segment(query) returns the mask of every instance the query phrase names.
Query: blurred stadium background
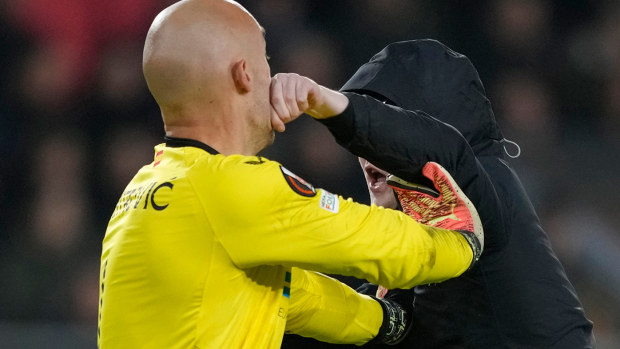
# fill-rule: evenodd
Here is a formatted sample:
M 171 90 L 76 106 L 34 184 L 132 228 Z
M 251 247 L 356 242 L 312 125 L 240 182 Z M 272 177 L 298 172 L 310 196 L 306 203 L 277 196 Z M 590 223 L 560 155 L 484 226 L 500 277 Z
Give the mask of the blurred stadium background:
M 408 39 L 435 38 L 469 57 L 477 67 L 505 136 L 521 145 L 522 155 L 510 162 L 517 168 L 590 319 L 594 321 L 599 348 L 620 348 L 620 216 L 618 209 L 620 190 L 620 9 L 619 1 L 552 0 L 438 1 L 406 0 L 343 0 L 337 1 L 241 0 L 265 28 L 273 75 L 278 72 L 297 72 L 337 90 L 360 65 L 390 42 Z M 174 0 L 0 0 L 0 348 L 95 348 L 100 243 L 115 202 L 135 171 L 153 158 L 152 147 L 163 139 L 162 123 L 155 104 L 148 93 L 141 72 L 141 52 L 146 31 L 155 15 Z M 304 117 L 276 136 L 276 143 L 262 154 L 280 162 L 316 186 L 368 203 L 368 197 L 357 159 L 338 147 L 323 127 Z

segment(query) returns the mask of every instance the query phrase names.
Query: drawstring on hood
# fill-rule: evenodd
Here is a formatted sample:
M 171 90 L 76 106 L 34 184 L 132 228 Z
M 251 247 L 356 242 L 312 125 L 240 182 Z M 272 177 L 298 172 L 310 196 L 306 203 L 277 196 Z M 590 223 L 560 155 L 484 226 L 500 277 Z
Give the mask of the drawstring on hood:
M 520 156 L 521 152 L 520 146 L 515 142 L 509 140 L 505 138 L 501 140 L 500 143 L 507 143 L 513 145 L 516 149 L 517 152 L 516 155 L 511 155 L 507 148 L 505 144 L 503 144 L 504 150 L 507 155 L 508 156 L 513 159 L 517 158 Z

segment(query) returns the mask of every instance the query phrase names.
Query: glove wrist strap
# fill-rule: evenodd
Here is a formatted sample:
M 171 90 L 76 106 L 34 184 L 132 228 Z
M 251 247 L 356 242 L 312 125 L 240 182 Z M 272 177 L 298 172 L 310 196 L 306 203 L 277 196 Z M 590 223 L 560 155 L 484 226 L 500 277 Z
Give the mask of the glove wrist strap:
M 480 242 L 471 232 L 463 230 L 455 230 L 458 232 L 464 237 L 472 249 L 473 255 L 472 261 L 468 269 L 468 270 L 472 268 L 472 267 L 478 260 L 479 259 L 482 252 L 482 248 Z
M 402 307 L 397 304 L 386 299 L 382 299 L 371 296 L 373 298 L 380 304 L 383 310 L 383 322 L 376 337 L 370 343 L 376 343 L 394 345 L 400 343 L 405 337 L 411 326 L 407 326 L 408 317 L 412 316 L 406 312 Z

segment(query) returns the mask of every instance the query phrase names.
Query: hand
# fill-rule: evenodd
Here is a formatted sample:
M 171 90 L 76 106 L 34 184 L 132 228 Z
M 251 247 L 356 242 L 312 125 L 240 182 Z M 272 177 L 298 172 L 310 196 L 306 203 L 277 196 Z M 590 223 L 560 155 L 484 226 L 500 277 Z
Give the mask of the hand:
M 409 302 L 402 304 L 392 299 L 373 298 L 381 305 L 383 312 L 383 321 L 378 333 L 371 342 L 372 343 L 394 345 L 399 343 L 405 338 L 412 327 L 412 320 L 413 302 Z
M 318 84 L 309 78 L 292 73 L 278 73 L 271 80 L 270 92 L 271 114 L 271 121 L 273 129 L 282 132 L 285 130 L 285 124 L 294 120 L 301 114 L 306 113 L 313 117 L 318 119 L 331 117 L 342 113 L 349 103 L 348 98 L 342 94 L 324 87 Z
M 377 292 L 377 285 L 370 283 L 364 283 L 356 289 L 356 292 L 370 296 L 376 300 L 382 307 L 383 313 L 383 323 L 378 333 L 371 342 L 377 344 L 397 344 L 405 338 L 411 328 L 413 315 L 415 296 L 415 292 L 412 290 L 394 289 L 389 291 L 385 298 L 374 296 Z
M 422 171 L 423 175 L 432 181 L 437 191 L 408 182 L 392 175 L 388 176 L 387 183 L 396 193 L 404 212 L 420 223 L 430 226 L 460 231 L 467 240 L 472 248 L 474 255 L 472 264 L 477 261 L 484 247 L 484 236 L 481 221 L 476 209 L 447 171 L 437 163 L 429 162 L 424 166 Z

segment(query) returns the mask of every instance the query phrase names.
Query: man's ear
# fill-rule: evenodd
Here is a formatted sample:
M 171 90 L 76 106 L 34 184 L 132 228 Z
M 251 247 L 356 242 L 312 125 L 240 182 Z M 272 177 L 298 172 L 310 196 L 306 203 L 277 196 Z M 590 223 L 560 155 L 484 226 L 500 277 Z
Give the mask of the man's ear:
M 246 62 L 243 58 L 233 64 L 231 73 L 235 86 L 237 90 L 240 94 L 245 94 L 251 90 L 251 86 L 252 80 L 249 72 L 247 68 Z

